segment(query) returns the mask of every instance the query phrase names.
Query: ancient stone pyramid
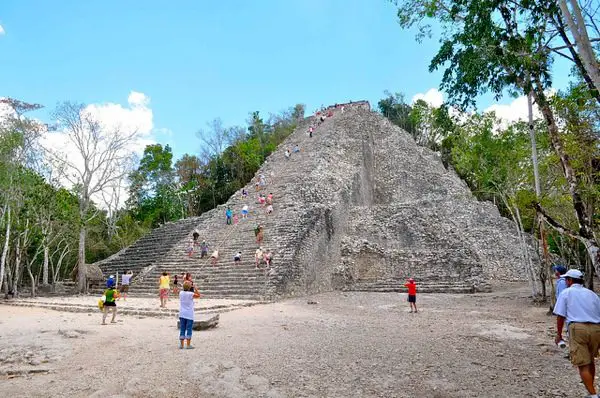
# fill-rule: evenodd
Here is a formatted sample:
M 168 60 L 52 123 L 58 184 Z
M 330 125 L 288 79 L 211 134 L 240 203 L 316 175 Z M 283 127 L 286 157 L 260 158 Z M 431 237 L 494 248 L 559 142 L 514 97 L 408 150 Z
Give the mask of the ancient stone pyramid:
M 257 202 L 253 181 L 246 188 L 250 194 L 245 200 L 238 191 L 226 204 L 197 217 L 168 224 L 155 230 L 135 244 L 99 264 L 105 274 L 133 269 L 137 275 L 131 289 L 133 294 L 156 294 L 158 277 L 162 271 L 174 273 L 191 272 L 205 297 L 272 298 L 339 289 L 381 291 L 398 291 L 406 277 L 414 277 L 423 291 L 467 292 L 485 288 L 491 279 L 521 279 L 523 261 L 515 228 L 511 221 L 500 216 L 494 205 L 476 200 L 463 181 L 452 172 L 445 169 L 435 153 L 417 145 L 408 134 L 368 108 L 368 103 L 361 102 L 336 109 L 334 115 L 317 127 L 312 138 L 306 133 L 314 118 L 305 119 L 296 130 L 267 160 L 256 175 L 264 175 L 267 181 L 265 192 L 274 194 L 274 212 L 268 216 Z M 185 251 L 194 228 L 221 254 L 218 264 L 213 267 L 197 253 L 188 258 Z M 268 270 L 254 268 L 254 253 L 257 248 L 253 229 L 259 223 L 265 228 L 265 239 L 262 246 L 274 251 L 273 266 Z M 238 214 L 244 204 L 250 205 L 250 216 L 236 225 L 225 225 L 224 213 L 227 206 Z M 283 152 L 297 143 L 302 150 L 286 159 Z M 243 252 L 241 265 L 233 265 L 233 254 L 239 251 Z

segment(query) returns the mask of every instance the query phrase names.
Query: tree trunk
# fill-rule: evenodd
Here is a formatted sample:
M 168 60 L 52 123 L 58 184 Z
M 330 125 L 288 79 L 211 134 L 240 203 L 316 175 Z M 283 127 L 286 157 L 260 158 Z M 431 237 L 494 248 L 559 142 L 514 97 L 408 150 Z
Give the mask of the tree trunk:
M 566 0 L 559 0 L 558 2 L 564 19 L 575 41 L 577 52 L 588 75 L 592 81 L 596 90 L 600 93 L 600 72 L 594 51 L 587 33 L 586 25 L 577 0 L 570 0 L 570 2 L 573 12 L 569 10 Z
M 85 263 L 85 252 L 86 230 L 86 226 L 81 226 L 79 235 L 78 258 L 78 273 L 77 271 L 78 279 L 78 288 L 79 292 L 83 293 L 87 293 L 87 282 L 86 284 L 87 276 L 87 267 Z
M 62 265 L 62 263 L 67 254 L 70 252 L 69 247 L 70 246 L 66 245 L 65 246 L 59 257 L 55 270 L 53 267 L 53 275 L 52 273 L 53 279 L 53 285 L 56 285 L 58 278 L 60 274 L 60 270 Z
M 31 266 L 29 263 L 27 266 L 27 270 L 30 278 L 31 286 L 31 297 L 35 297 L 36 293 L 36 283 L 35 278 L 31 270 Z
M 9 245 L 10 241 L 11 223 L 11 210 L 9 205 L 5 205 L 5 210 L 4 212 L 7 216 L 6 221 L 6 225 L 5 240 L 1 257 L 0 258 L 0 284 L 5 283 L 5 293 L 8 293 L 8 284 L 5 280 L 6 266 L 6 261 L 8 253 Z
M 567 181 L 576 216 L 579 224 L 579 231 L 574 237 L 579 240 L 584 244 L 597 275 L 600 275 L 599 248 L 595 240 L 592 228 L 592 220 L 587 210 L 580 191 L 580 182 L 578 176 L 573 170 L 569 156 L 565 152 L 560 136 L 559 130 L 556 124 L 553 112 L 546 98 L 539 80 L 536 83 L 537 88 L 534 92 L 538 106 L 547 124 L 550 140 L 553 148 L 560 160 L 564 175 Z
M 583 78 L 592 96 L 600 103 L 600 91 L 597 90 L 579 55 L 575 49 L 571 41 L 567 35 L 566 30 L 561 15 L 556 15 L 552 19 L 557 29 L 557 31 L 561 37 L 572 57 L 576 66 Z
M 44 254 L 43 263 L 43 267 L 42 284 L 46 286 L 49 282 L 49 248 L 47 244 L 47 239 L 48 238 L 44 237 L 44 241 L 43 256 Z
M 12 288 L 14 296 L 17 297 L 18 295 L 18 283 L 20 276 L 20 265 L 22 257 L 21 242 L 20 236 L 18 236 L 16 245 L 15 254 L 15 267 L 13 277 L 13 283 Z

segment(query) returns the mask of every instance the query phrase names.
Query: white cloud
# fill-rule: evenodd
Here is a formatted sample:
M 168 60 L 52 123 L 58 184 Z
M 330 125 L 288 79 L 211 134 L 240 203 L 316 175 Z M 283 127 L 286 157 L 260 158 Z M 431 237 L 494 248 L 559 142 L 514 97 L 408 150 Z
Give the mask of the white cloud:
M 518 97 L 508 104 L 495 104 L 490 106 L 484 110 L 484 113 L 494 112 L 496 116 L 504 122 L 502 123 L 508 124 L 520 121 L 528 121 L 528 114 L 527 97 L 525 96 Z M 535 104 L 533 106 L 533 115 L 534 119 L 541 117 L 539 110 Z
M 431 88 L 425 93 L 419 93 L 415 94 L 412 98 L 413 105 L 419 99 L 423 100 L 431 106 L 436 107 L 440 107 L 444 103 L 444 99 L 443 95 L 439 90 L 435 88 Z
M 2 25 L 0 25 L 0 36 L 5 35 L 5 31 Z
M 128 103 L 132 106 L 146 107 L 148 106 L 150 102 L 150 98 L 145 95 L 144 93 L 133 91 L 131 91 L 128 97 Z

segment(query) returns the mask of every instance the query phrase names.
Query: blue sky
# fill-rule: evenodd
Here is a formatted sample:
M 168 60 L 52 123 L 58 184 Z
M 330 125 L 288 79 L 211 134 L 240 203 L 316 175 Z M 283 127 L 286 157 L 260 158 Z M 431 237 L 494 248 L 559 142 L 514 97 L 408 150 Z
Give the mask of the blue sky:
M 152 123 L 156 139 L 172 144 L 176 155 L 198 152 L 201 144 L 194 133 L 217 116 L 227 125 L 244 124 L 249 112 L 257 110 L 265 116 L 302 102 L 310 112 L 322 104 L 368 99 L 374 107 L 386 89 L 405 93 L 408 98 L 439 86 L 440 73 L 428 73 L 428 64 L 437 49 L 436 39 L 417 44 L 413 32 L 401 30 L 396 22 L 394 6 L 384 0 L 341 0 L 171 1 L 146 0 L 116 1 L 1 0 L 0 5 L 0 24 L 5 32 L 0 38 L 0 96 L 8 96 L 45 105 L 46 109 L 35 116 L 50 121 L 49 112 L 60 101 L 69 100 L 91 104 L 116 103 L 126 107 L 130 91 L 143 93 L 151 99 Z M 486 107 L 492 102 L 483 99 L 481 106 Z

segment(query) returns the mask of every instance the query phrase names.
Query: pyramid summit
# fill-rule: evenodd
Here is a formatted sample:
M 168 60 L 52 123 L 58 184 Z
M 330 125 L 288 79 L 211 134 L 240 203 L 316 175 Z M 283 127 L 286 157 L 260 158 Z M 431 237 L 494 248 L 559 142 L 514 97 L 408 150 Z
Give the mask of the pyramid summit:
M 519 237 L 512 222 L 501 216 L 493 203 L 477 201 L 463 181 L 452 171 L 445 168 L 436 153 L 417 145 L 410 135 L 370 109 L 368 102 L 362 101 L 328 107 L 325 111 L 325 120 L 321 123 L 320 114 L 302 120 L 295 131 L 268 158 L 256 174 L 256 178 L 244 188 L 250 195 L 244 199 L 241 189 L 224 204 L 197 217 L 166 224 L 115 255 L 97 263 L 105 275 L 133 270 L 136 274 L 131 287 L 131 294 L 156 294 L 156 281 L 162 272 L 180 275 L 189 271 L 205 297 L 224 297 L 269 299 L 334 290 L 398 291 L 409 276 L 415 278 L 420 285 L 420 291 L 466 292 L 489 289 L 489 282 L 495 280 L 524 280 L 523 263 Z M 190 257 L 187 252 L 194 230 L 209 244 L 208 256 L 201 258 L 199 246 Z M 272 265 L 256 267 L 255 255 L 260 246 L 261 252 L 272 251 Z M 273 195 L 273 212 L 267 213 L 268 203 L 261 204 L 258 194 Z M 240 217 L 237 223 L 225 224 L 227 207 Z M 264 239 L 258 243 L 255 229 L 260 225 Z M 213 264 L 209 256 L 218 249 L 218 260 Z M 248 205 L 248 218 L 241 217 L 241 210 Z M 234 264 L 233 257 L 240 251 L 242 259 Z

